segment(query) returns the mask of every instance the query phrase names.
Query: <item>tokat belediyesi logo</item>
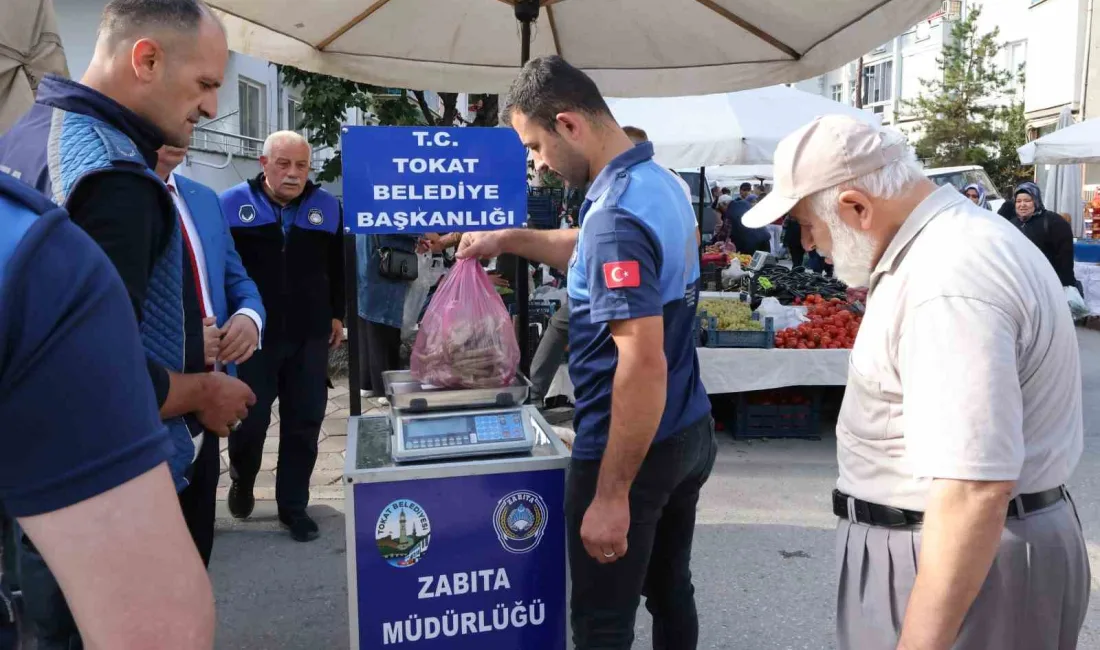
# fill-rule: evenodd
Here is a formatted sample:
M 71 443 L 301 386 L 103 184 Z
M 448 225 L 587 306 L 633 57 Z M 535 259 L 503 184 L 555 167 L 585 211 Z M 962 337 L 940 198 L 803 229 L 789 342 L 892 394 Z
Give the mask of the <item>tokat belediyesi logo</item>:
M 383 509 L 377 521 L 375 537 L 378 550 L 387 563 L 395 567 L 406 568 L 414 565 L 421 560 L 428 549 L 431 535 L 430 521 L 424 509 L 415 501 L 400 499 L 392 502 Z

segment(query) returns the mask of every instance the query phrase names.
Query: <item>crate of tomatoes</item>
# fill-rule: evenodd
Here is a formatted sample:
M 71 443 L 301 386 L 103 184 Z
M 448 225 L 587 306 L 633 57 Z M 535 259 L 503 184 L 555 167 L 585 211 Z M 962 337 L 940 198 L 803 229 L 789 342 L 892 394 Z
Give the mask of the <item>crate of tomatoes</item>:
M 807 308 L 807 321 L 795 327 L 783 330 L 775 334 L 775 347 L 785 349 L 851 349 L 853 345 L 863 317 L 858 308 L 838 298 L 827 300 L 816 294 L 806 297 L 804 304 Z

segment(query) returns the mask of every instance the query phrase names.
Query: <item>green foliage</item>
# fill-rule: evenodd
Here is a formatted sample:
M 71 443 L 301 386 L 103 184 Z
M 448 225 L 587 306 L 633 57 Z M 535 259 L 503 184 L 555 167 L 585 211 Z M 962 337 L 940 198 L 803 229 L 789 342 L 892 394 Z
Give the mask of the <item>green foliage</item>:
M 997 64 L 1003 45 L 998 41 L 999 29 L 979 36 L 977 23 L 982 10 L 980 5 L 972 8 L 965 18 L 956 22 L 937 62 L 940 70 L 939 79 L 922 80 L 923 91 L 917 99 L 904 105 L 921 124 L 922 135 L 915 145 L 917 155 L 931 167 L 981 164 L 999 188 L 1012 183 L 1014 178 L 1031 174 L 1019 166 L 1015 148 L 1025 143 L 1026 129 L 1021 98 L 1016 97 L 1011 87 L 1014 75 L 1022 81 L 1022 71 L 1005 70 Z M 1008 106 L 1000 100 L 1008 96 Z
M 309 131 L 311 143 L 316 148 L 332 147 L 335 153 L 325 164 L 317 176 L 319 182 L 334 181 L 340 177 L 342 160 L 339 145 L 342 125 L 349 109 L 355 108 L 363 112 L 373 112 L 381 125 L 411 126 L 428 124 L 434 126 L 453 125 L 458 117 L 456 107 L 458 93 L 440 93 L 445 115 L 437 119 L 428 106 L 424 92 L 401 90 L 394 94 L 392 90 L 302 70 L 289 66 L 278 65 L 278 69 L 285 82 L 301 89 L 301 108 L 303 116 L 301 123 L 291 128 Z
M 339 150 L 340 130 L 348 110 L 353 107 L 365 112 L 371 110 L 373 103 L 370 85 L 305 71 L 289 66 L 278 65 L 278 69 L 285 82 L 301 89 L 302 123 L 291 128 L 308 130 L 313 147 L 334 147 L 336 155 L 326 162 L 317 179 L 323 182 L 336 180 L 341 174 L 341 159 Z
M 1003 195 L 1007 197 L 1012 196 L 1012 190 L 1022 182 L 1034 180 L 1034 166 L 1023 166 L 1019 159 L 1018 148 L 1026 144 L 1027 121 L 1022 102 L 1015 102 L 1009 106 L 1002 108 L 999 118 L 1003 128 L 1000 135 L 996 157 L 986 165 L 987 172 Z

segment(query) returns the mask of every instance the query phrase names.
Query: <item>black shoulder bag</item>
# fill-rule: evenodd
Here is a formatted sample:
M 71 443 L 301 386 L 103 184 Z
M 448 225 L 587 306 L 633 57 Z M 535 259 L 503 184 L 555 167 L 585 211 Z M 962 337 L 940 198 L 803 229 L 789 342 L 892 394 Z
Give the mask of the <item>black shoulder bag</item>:
M 375 242 L 378 253 L 378 270 L 381 277 L 391 281 L 408 282 L 415 281 L 418 277 L 418 257 L 415 253 L 390 247 L 381 247 L 379 238 L 375 237 Z

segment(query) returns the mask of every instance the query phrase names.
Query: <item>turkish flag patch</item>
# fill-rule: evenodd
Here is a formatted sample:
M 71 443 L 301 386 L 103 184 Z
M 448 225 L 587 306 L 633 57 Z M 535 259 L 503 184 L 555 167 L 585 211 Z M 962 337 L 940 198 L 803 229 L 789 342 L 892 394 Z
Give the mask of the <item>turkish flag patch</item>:
M 639 261 L 619 261 L 604 263 L 603 268 L 605 283 L 608 289 L 634 288 L 639 287 L 641 282 Z

